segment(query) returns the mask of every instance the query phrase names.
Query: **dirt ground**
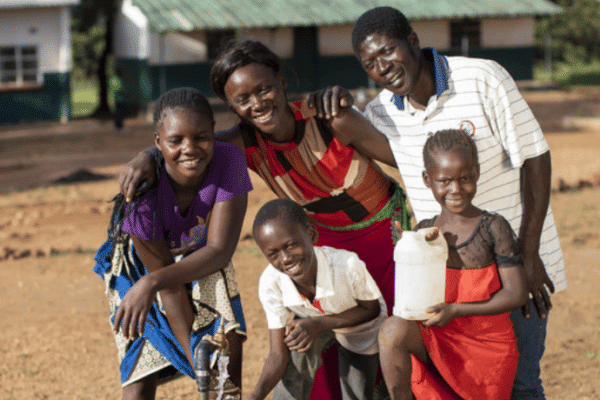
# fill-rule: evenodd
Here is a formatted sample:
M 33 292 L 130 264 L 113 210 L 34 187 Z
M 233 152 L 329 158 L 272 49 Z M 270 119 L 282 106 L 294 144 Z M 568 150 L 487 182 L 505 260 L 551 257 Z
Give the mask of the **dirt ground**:
M 109 121 L 81 120 L 64 125 L 45 123 L 0 127 L 0 329 L 0 399 L 121 399 L 116 350 L 108 321 L 108 309 L 102 281 L 92 272 L 94 252 L 105 239 L 111 205 L 108 201 L 117 191 L 116 175 L 125 161 L 153 142 L 149 123 L 141 119 L 127 121 L 129 134 L 114 133 Z M 600 94 L 594 88 L 575 91 L 531 91 L 524 94 L 542 125 L 552 151 L 554 192 L 551 199 L 567 265 L 568 289 L 553 296 L 542 376 L 548 399 L 600 399 L 600 269 L 597 264 L 600 258 L 600 128 Z M 257 380 L 268 349 L 266 324 L 256 291 L 259 276 L 266 263 L 253 241 L 249 239 L 251 222 L 258 208 L 273 195 L 256 175 L 251 175 L 254 186 L 239 246 L 234 256 L 237 278 L 245 312 L 249 338 L 244 347 L 244 393 L 248 393 Z M 157 399 L 194 399 L 198 396 L 194 381 L 184 378 L 159 387 Z M 51 184 L 58 178 L 67 176 L 84 167 L 93 173 L 108 175 L 106 180 L 65 184 Z M 219 114 L 218 127 L 223 128 L 235 120 L 231 115 Z

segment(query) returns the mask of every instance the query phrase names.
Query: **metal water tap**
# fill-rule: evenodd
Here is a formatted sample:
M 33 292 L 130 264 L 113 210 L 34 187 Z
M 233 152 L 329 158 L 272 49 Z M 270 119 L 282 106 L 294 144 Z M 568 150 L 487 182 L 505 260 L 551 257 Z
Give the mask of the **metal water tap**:
M 196 380 L 201 400 L 208 400 L 213 367 L 219 356 L 225 355 L 229 355 L 229 344 L 224 331 L 223 319 L 221 319 L 221 323 L 214 337 L 210 335 L 205 335 L 196 347 L 194 351 L 194 356 L 196 363 L 195 368 Z M 210 355 L 215 352 L 212 364 L 210 360 Z

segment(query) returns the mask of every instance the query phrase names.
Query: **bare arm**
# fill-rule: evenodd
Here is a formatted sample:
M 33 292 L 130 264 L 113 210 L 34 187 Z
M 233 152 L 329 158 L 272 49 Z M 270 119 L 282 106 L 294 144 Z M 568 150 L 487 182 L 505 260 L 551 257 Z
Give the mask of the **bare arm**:
M 190 335 L 194 316 L 184 284 L 175 287 L 164 289 L 159 292 L 167 317 L 168 322 L 184 351 L 189 362 L 193 366 L 190 344 Z M 133 243 L 140 258 L 149 273 L 166 268 L 173 268 L 173 258 L 165 240 L 147 241 L 131 235 Z M 137 331 L 135 324 L 140 318 L 139 314 L 126 314 L 122 321 L 124 337 L 137 337 Z M 149 291 L 146 302 L 149 308 L 154 298 L 155 292 Z M 140 290 L 143 297 L 143 286 L 138 287 L 134 286 L 130 290 Z M 123 307 L 128 307 L 127 303 L 133 295 L 122 301 Z M 116 317 L 114 329 L 118 332 L 119 326 Z M 139 329 L 141 335 L 144 329 L 142 324 Z
M 289 351 L 284 342 L 284 328 L 269 330 L 270 350 L 257 383 L 251 394 L 244 400 L 262 400 L 267 396 L 284 375 L 289 362 Z
M 230 261 L 238 242 L 247 205 L 247 194 L 242 194 L 233 199 L 218 203 L 214 205 L 208 228 L 207 245 L 195 251 L 176 264 L 176 268 L 169 268 L 174 264 L 172 259 L 167 267 L 157 269 L 142 277 L 125 295 L 121 304 L 116 312 L 113 329 L 117 331 L 122 319 L 123 329 L 129 335 L 135 335 L 138 328 L 142 334 L 148 311 L 156 293 L 165 289 L 172 289 L 209 275 L 226 267 Z
M 150 187 L 156 178 L 156 163 L 154 155 L 159 152 L 157 148 L 153 146 L 142 151 L 134 158 L 127 163 L 122 169 L 119 175 L 119 181 L 120 191 L 127 202 L 131 202 L 137 193 L 139 188 L 143 182 L 146 182 L 146 188 Z
M 396 168 L 396 163 L 387 138 L 378 130 L 363 116 L 359 112 L 352 108 L 353 98 L 347 90 L 339 86 L 333 86 L 318 91 L 311 94 L 308 101 L 309 107 L 314 108 L 317 116 L 328 120 L 336 138 L 346 145 L 352 145 L 362 154 Z
M 285 344 L 291 350 L 302 352 L 309 350 L 317 337 L 323 332 L 329 330 L 356 326 L 376 318 L 380 313 L 380 305 L 378 300 L 371 300 L 367 301 L 357 300 L 358 305 L 340 313 L 308 318 L 294 319 L 286 328 Z
M 172 273 L 161 270 L 148 275 L 153 287 L 157 290 L 175 286 L 200 279 L 224 268 L 230 261 L 238 242 L 247 206 L 247 192 L 233 199 L 215 204 L 209 223 L 206 246 L 194 252 L 179 262 L 176 272 Z
M 500 279 L 502 283 L 502 288 L 492 295 L 490 299 L 479 302 L 457 303 L 442 303 L 428 309 L 427 311 L 436 313 L 435 316 L 424 322 L 424 326 L 444 326 L 453 319 L 459 317 L 477 315 L 494 315 L 510 311 L 523 305 L 527 298 L 527 293 L 525 283 L 524 271 L 522 265 L 517 265 L 498 268 Z
M 352 108 L 341 108 L 338 112 L 336 116 L 330 119 L 330 125 L 337 139 L 346 145 L 352 145 L 362 154 L 375 160 L 380 161 L 392 167 L 397 167 L 393 154 L 386 136 L 378 130 L 363 116 L 359 112 Z
M 542 318 L 546 317 L 543 307 L 550 310 L 552 305 L 546 286 L 550 289 L 550 292 L 554 293 L 554 286 L 546 272 L 539 254 L 540 237 L 549 204 L 551 180 L 551 162 L 550 153 L 547 152 L 539 156 L 526 160 L 521 169 L 521 188 L 523 200 L 523 210 L 521 226 L 519 236 L 521 240 L 521 250 L 525 268 L 527 284 L 527 291 L 532 295 L 538 314 Z M 523 308 L 524 317 L 529 317 L 530 313 L 528 302 Z

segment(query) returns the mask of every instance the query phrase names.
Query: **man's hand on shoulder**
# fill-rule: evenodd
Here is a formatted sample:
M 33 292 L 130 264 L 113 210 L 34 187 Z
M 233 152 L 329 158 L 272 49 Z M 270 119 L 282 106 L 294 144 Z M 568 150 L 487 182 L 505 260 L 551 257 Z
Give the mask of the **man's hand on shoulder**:
M 320 118 L 330 119 L 336 117 L 343 108 L 351 107 L 354 103 L 354 99 L 347 89 L 340 86 L 331 86 L 316 91 L 310 94 L 308 101 L 308 106 L 315 109 L 317 117 Z

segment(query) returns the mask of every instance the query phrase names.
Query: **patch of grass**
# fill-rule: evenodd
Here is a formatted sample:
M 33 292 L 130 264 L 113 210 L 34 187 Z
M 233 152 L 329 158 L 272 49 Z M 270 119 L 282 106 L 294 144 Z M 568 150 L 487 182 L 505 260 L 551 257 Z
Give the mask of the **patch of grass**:
M 96 249 L 92 248 L 87 248 L 77 247 L 74 252 L 76 254 L 94 254 L 96 253 Z
M 548 74 L 543 63 L 535 63 L 533 70 L 534 79 L 544 83 L 550 80 L 561 87 L 576 86 L 596 86 L 600 85 L 600 60 L 594 60 L 588 64 L 578 63 L 573 65 L 560 62 L 553 62 L 550 78 L 548 80 Z
M 586 357 L 587 357 L 593 360 L 600 360 L 600 354 L 591 351 L 586 353 Z
M 82 78 L 78 79 L 73 79 L 71 83 L 71 93 L 72 115 L 73 118 L 83 117 L 91 115 L 95 110 L 99 103 L 99 89 L 97 81 L 93 79 L 87 79 Z
M 51 248 L 49 255 L 50 257 L 54 257 L 63 256 L 71 254 L 80 254 L 78 255 L 87 254 L 94 254 L 96 253 L 96 249 L 92 248 L 83 248 L 80 246 L 72 250 L 70 249 L 62 250 Z
M 52 248 L 50 251 L 49 255 L 50 257 L 54 257 L 64 255 L 68 254 L 67 253 L 63 251 Z
M 20 370 L 25 374 L 29 376 L 33 376 L 37 375 L 40 371 L 38 370 L 24 369 Z
M 29 353 L 23 352 L 21 353 L 19 353 L 18 357 L 21 358 L 28 358 L 30 356 Z

